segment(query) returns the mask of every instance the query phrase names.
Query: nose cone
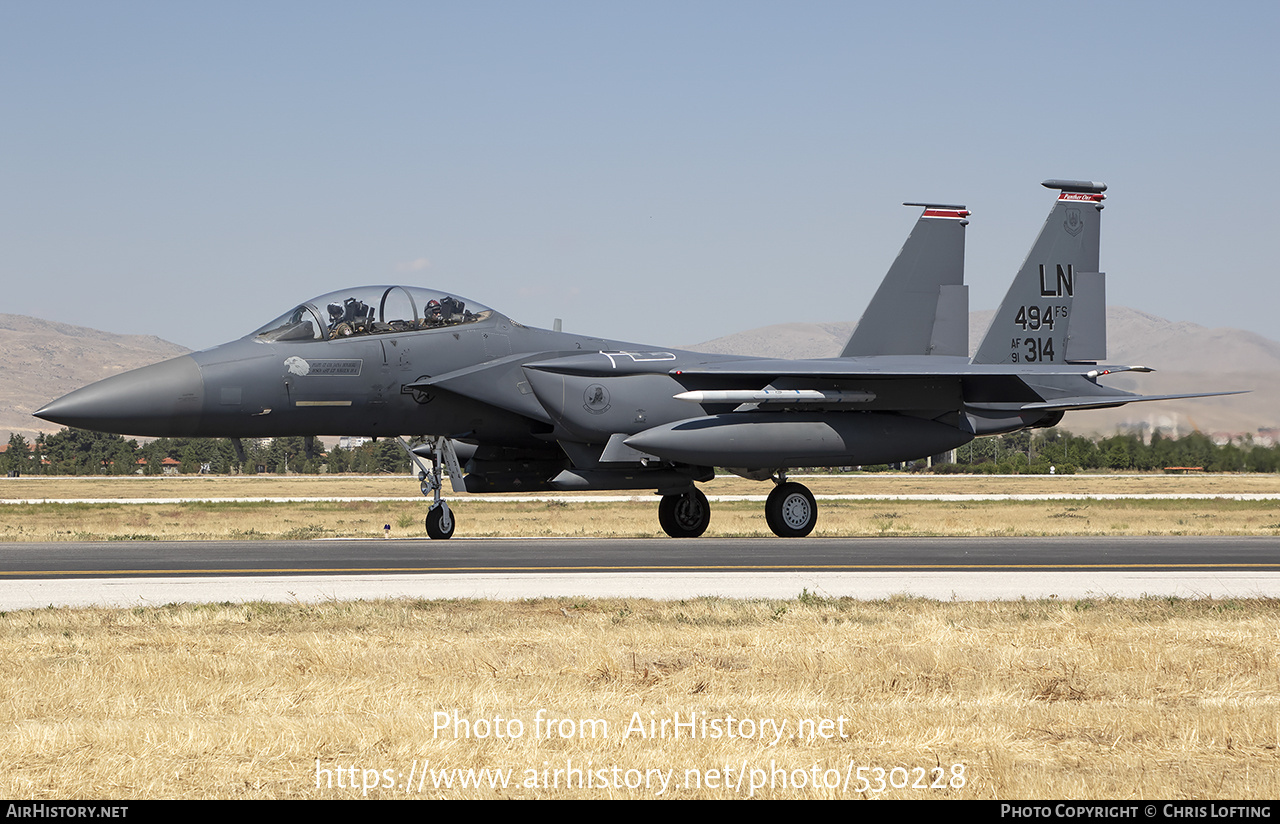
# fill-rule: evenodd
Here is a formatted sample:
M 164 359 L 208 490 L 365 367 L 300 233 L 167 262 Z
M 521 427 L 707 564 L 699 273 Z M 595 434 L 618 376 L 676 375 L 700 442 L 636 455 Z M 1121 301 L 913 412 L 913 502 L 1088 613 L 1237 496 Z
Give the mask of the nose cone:
M 195 435 L 199 426 L 204 397 L 204 383 L 199 367 L 189 355 L 134 370 L 102 380 L 53 401 L 34 413 L 37 417 L 66 426 L 127 435 L 177 437 Z

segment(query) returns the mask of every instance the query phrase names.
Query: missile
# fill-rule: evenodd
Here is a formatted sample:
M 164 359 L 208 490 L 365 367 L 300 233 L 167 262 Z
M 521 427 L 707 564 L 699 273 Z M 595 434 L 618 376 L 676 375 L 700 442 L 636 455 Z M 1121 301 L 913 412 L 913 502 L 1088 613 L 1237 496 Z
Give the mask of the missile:
M 875 399 L 875 393 L 863 391 L 797 389 L 793 390 L 762 389 L 760 390 L 702 390 L 682 392 L 672 396 L 676 399 L 702 404 L 727 403 L 760 403 L 821 404 L 867 403 Z

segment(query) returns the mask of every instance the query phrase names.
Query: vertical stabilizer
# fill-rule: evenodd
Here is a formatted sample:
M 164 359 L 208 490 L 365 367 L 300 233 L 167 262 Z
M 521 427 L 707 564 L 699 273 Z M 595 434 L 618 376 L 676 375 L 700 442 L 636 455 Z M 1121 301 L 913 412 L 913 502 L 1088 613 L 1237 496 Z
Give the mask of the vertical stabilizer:
M 1099 228 L 1105 184 L 1088 181 L 1048 180 L 1041 185 L 1059 191 L 1058 199 L 993 319 L 973 359 L 974 363 L 995 364 L 1021 363 L 1040 364 L 1099 361 L 1106 357 L 1104 276 L 1099 271 Z
M 964 262 L 964 230 L 969 212 L 964 206 L 917 203 L 907 203 L 903 205 L 924 207 L 924 211 L 877 290 L 842 352 L 841 357 L 884 355 L 966 355 L 968 332 L 968 288 L 963 284 Z

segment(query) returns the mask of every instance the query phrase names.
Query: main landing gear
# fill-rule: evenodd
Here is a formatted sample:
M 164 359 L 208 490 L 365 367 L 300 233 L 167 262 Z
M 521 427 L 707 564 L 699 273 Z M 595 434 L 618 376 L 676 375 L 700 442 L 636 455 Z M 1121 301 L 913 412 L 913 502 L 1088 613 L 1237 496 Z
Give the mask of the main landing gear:
M 691 488 L 684 493 L 663 495 L 659 507 L 659 522 L 665 532 L 670 536 L 676 538 L 696 538 L 704 533 L 710 523 L 710 507 L 706 496 L 696 488 Z
M 785 476 L 780 475 L 774 488 L 766 499 L 765 510 L 766 520 L 771 530 L 779 537 L 804 537 L 810 534 L 817 524 L 817 507 L 814 497 L 807 487 L 798 483 L 785 481 Z
M 441 493 L 443 484 L 442 469 L 447 468 L 456 492 L 463 476 L 457 456 L 449 439 L 444 437 L 432 437 L 416 449 L 424 450 L 433 465 L 428 470 L 415 451 L 402 439 L 397 439 L 401 446 L 419 468 L 420 487 L 423 495 L 433 497 L 433 502 L 425 518 L 426 532 L 431 539 L 449 539 L 454 533 L 457 524 L 452 513 Z
M 766 521 L 774 534 L 780 537 L 806 537 L 814 530 L 817 520 L 817 504 L 810 490 L 802 484 L 786 481 L 785 474 L 780 472 L 774 477 L 775 487 L 770 493 L 765 504 Z M 674 538 L 692 538 L 702 536 L 710 523 L 710 506 L 705 495 L 695 487 L 683 493 L 662 495 L 659 507 L 659 521 L 665 533 Z

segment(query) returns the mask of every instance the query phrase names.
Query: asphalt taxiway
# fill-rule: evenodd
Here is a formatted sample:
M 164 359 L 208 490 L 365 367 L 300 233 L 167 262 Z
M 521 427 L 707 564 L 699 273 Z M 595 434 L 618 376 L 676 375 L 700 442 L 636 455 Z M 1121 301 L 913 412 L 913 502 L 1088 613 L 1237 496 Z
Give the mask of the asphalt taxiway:
M 264 600 L 305 601 L 386 598 L 525 598 L 551 596 L 680 598 L 704 596 L 791 598 L 805 591 L 828 597 L 882 598 L 903 594 L 948 600 L 1159 596 L 1232 598 L 1280 597 L 1280 537 L 1171 537 L 751 539 L 531 539 L 219 541 L 0 544 L 0 609 Z

